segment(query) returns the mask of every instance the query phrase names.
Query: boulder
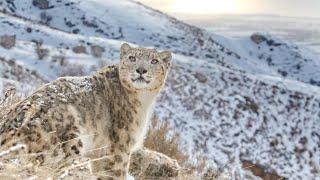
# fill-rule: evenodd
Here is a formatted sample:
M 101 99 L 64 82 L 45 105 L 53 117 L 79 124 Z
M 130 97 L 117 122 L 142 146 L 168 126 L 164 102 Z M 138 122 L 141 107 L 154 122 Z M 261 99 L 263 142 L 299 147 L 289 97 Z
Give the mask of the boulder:
M 207 77 L 203 74 L 199 72 L 196 72 L 194 75 L 197 80 L 202 83 L 206 83 L 208 81 Z
M 86 54 L 87 52 L 86 47 L 82 45 L 79 45 L 74 47 L 73 46 L 72 50 L 74 53 L 79 54 Z
M 252 36 L 250 37 L 252 41 L 256 43 L 257 44 L 259 44 L 267 40 L 268 39 L 264 36 L 260 34 L 252 34 L 254 35 L 250 35 Z
M 180 169 L 181 169 L 176 160 L 172 159 L 169 157 L 163 154 L 153 151 L 146 149 L 141 149 L 134 152 L 131 157 L 129 172 L 136 179 L 172 179 L 178 177 Z
M 91 48 L 91 54 L 95 57 L 102 57 L 103 52 L 105 52 L 105 48 L 98 45 L 92 45 Z
M 10 49 L 15 46 L 16 40 L 16 35 L 3 35 L 1 36 L 0 37 L 0 46 L 1 46 L 6 49 Z
M 49 9 L 49 1 L 47 0 L 33 0 L 32 2 L 33 6 L 38 7 L 40 9 Z
M 252 174 L 256 176 L 256 177 L 260 177 L 261 179 L 270 180 L 274 180 L 285 179 L 285 178 L 280 176 L 275 172 L 268 171 L 267 168 L 260 165 L 255 164 L 249 161 L 243 160 L 242 163 L 243 168 L 248 170 L 252 172 Z

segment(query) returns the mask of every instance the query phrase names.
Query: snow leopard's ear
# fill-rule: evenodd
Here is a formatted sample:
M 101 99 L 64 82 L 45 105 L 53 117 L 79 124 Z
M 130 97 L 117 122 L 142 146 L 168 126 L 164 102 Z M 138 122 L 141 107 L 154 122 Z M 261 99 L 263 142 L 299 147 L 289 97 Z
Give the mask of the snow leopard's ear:
M 172 53 L 168 51 L 164 51 L 160 53 L 160 57 L 167 65 L 167 67 L 169 67 L 171 63 L 172 57 Z
M 122 45 L 120 51 L 121 53 L 121 57 L 129 52 L 131 49 L 130 45 L 126 43 L 125 43 L 123 44 Z

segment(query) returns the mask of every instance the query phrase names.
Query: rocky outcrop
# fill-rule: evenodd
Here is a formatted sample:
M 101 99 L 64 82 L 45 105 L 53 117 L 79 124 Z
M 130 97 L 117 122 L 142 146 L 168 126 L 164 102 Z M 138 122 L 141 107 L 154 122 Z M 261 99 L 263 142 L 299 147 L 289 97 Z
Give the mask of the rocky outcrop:
M 74 47 L 73 46 L 72 50 L 74 53 L 79 54 L 86 54 L 87 52 L 86 47 L 82 45 L 79 45 Z
M 247 161 L 242 161 L 243 168 L 248 170 L 252 172 L 252 174 L 258 177 L 259 177 L 264 180 L 274 180 L 285 179 L 285 178 L 278 175 L 277 173 L 273 172 L 268 172 L 265 167 L 258 165 L 251 163 L 253 162 Z
M 10 49 L 14 47 L 16 42 L 16 35 L 4 35 L 0 36 L 0 46 L 6 49 Z
M 256 43 L 257 44 L 259 44 L 267 40 L 268 39 L 264 36 L 260 34 L 255 34 L 257 33 L 254 34 L 250 36 L 252 37 L 250 37 L 252 41 Z
M 176 160 L 172 159 L 165 155 L 157 152 L 145 149 L 141 149 L 133 153 L 131 158 L 130 167 L 130 174 L 136 178 L 137 179 L 157 179 L 162 178 L 169 179 L 173 178 L 178 177 L 180 169 L 180 167 L 177 162 Z
M 49 9 L 49 1 L 47 0 L 33 0 L 32 2 L 33 6 L 38 7 L 40 9 Z

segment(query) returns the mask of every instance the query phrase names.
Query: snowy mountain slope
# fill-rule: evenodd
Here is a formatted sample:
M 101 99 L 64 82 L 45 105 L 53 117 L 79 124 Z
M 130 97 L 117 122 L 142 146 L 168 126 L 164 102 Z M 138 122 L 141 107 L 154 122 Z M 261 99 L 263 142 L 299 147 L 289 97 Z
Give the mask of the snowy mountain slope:
M 236 172 L 241 169 L 240 160 L 249 160 L 266 167 L 282 176 L 294 179 L 317 179 L 320 175 L 320 137 L 319 133 L 320 105 L 320 88 L 309 84 L 302 83 L 297 80 L 308 82 L 310 77 L 318 78 L 316 68 L 316 57 L 306 50 L 298 50 L 290 45 L 276 46 L 272 52 L 268 47 L 267 42 L 262 42 L 258 45 L 248 38 L 238 42 L 229 40 L 222 37 L 206 33 L 198 35 L 207 43 L 209 38 L 214 38 L 214 44 L 201 46 L 195 41 L 197 28 L 186 25 L 134 2 L 123 0 L 102 4 L 102 1 L 78 1 L 74 4 L 65 3 L 70 1 L 49 1 L 61 5 L 45 10 L 40 10 L 32 5 L 30 1 L 19 1 L 6 1 L 1 7 L 19 16 L 15 16 L 5 13 L 0 13 L 0 35 L 7 34 L 18 36 L 15 46 L 10 49 L 0 48 L 0 57 L 4 58 L 0 64 L 1 75 L 0 90 L 3 83 L 10 82 L 17 85 L 18 90 L 27 91 L 36 87 L 38 83 L 44 82 L 75 71 L 73 75 L 88 74 L 103 65 L 118 62 L 120 45 L 124 40 L 146 46 L 154 46 L 163 49 L 170 49 L 175 51 L 173 68 L 169 75 L 167 85 L 160 98 L 156 108 L 156 114 L 162 119 L 170 122 L 176 131 L 180 132 L 192 158 L 198 153 L 207 155 L 213 166 L 222 168 L 226 165 L 226 169 Z M 111 29 L 104 29 L 110 36 L 104 35 L 83 24 L 81 20 L 81 14 L 94 18 L 102 25 L 101 21 L 107 21 Z M 298 52 L 303 58 L 312 59 L 305 63 L 298 73 L 289 71 L 289 66 L 292 62 L 283 63 L 285 58 L 292 59 L 291 52 Z M 72 28 L 64 25 L 57 19 L 69 16 L 80 30 L 77 34 L 72 33 Z M 53 17 L 48 26 L 37 22 L 38 15 L 45 12 Z M 91 49 L 92 45 L 98 45 L 105 49 L 100 57 L 94 56 Z M 264 58 L 259 59 L 260 54 L 273 57 L 274 66 L 270 66 Z M 277 68 L 288 70 L 289 81 L 279 75 Z M 127 17 L 134 16 L 131 23 L 113 14 L 122 14 L 127 11 Z M 170 33 L 176 37 L 182 37 L 186 39 L 167 40 L 159 42 Z M 37 53 L 37 48 L 48 50 L 48 54 L 40 59 Z M 15 70 L 22 73 L 2 73 L 14 71 L 14 67 L 10 66 L 11 60 L 22 70 Z M 118 40 L 115 35 L 118 27 L 122 27 L 123 37 Z M 77 46 L 85 46 L 85 52 L 77 53 L 72 49 Z M 236 54 L 228 56 L 227 47 L 239 54 L 240 59 L 236 58 Z M 145 29 L 141 34 L 134 28 L 137 24 Z M 111 16 L 97 15 L 107 9 Z M 155 18 L 143 24 L 143 20 L 146 16 L 150 18 Z M 206 52 L 210 52 L 216 56 L 206 58 Z M 300 61 L 298 57 L 293 64 Z M 160 35 L 152 35 L 156 31 Z M 140 20 L 135 13 L 139 13 Z M 146 37 L 153 37 L 152 41 Z
M 4 12 L 31 20 L 35 22 L 43 23 L 60 30 L 72 33 L 93 36 L 115 39 L 123 39 L 130 42 L 147 46 L 152 46 L 164 49 L 170 49 L 188 55 L 206 57 L 217 57 L 227 53 L 222 51 L 217 52 L 219 45 L 211 39 L 209 34 L 197 28 L 185 24 L 163 14 L 146 7 L 133 1 L 127 0 L 114 1 L 110 0 L 105 1 L 99 0 L 81 1 L 77 0 L 55 1 L 50 1 L 48 9 L 40 9 L 32 5 L 32 0 L 17 3 L 17 1 L 4 2 L 0 7 Z M 241 57 L 228 51 L 230 55 L 236 56 L 235 60 Z M 223 51 L 227 51 L 225 48 Z M 214 58 L 212 61 L 216 61 Z
M 97 45 L 101 46 L 105 49 L 105 53 L 102 54 L 102 59 L 114 59 L 113 52 L 118 53 L 118 48 L 114 49 L 107 44 L 104 40 L 104 38 L 89 36 L 89 37 L 85 35 L 68 33 L 67 31 L 61 31 L 46 25 L 39 23 L 23 18 L 19 18 L 11 15 L 0 13 L 0 25 L 1 31 L 0 35 L 16 35 L 18 41 L 33 41 L 42 42 L 43 46 L 47 46 L 57 50 L 54 51 L 61 51 L 61 53 L 55 54 L 49 53 L 48 59 L 52 58 L 52 56 L 62 54 L 76 46 L 84 46 L 89 51 L 91 45 Z M 9 52 L 3 52 L 3 54 L 8 54 L 9 58 L 17 57 L 15 53 L 11 56 Z M 35 46 L 35 43 L 31 43 L 30 46 Z M 75 59 L 81 57 L 76 55 Z M 81 54 L 81 56 L 85 56 L 86 54 Z M 20 59 L 25 59 L 25 57 L 21 57 Z M 87 56 L 88 59 L 92 56 Z M 82 57 L 81 59 L 86 59 Z M 108 40 L 110 42 L 112 41 Z M 90 54 L 90 52 L 87 53 Z
M 41 85 L 46 82 L 39 74 L 35 71 L 30 70 L 20 65 L 19 65 L 13 60 L 12 59 L 8 60 L 1 57 L 0 58 L 0 94 L 1 94 L 8 88 L 13 86 L 14 87 L 21 93 L 29 92 L 33 90 Z M 0 53 L 1 56 L 3 54 L 1 53 Z
M 294 52 L 293 45 L 272 47 L 282 53 L 280 57 L 270 55 L 269 47 L 260 48 L 260 52 L 256 55 L 251 55 L 250 51 L 258 49 L 260 45 L 250 43 L 246 41 L 237 42 L 215 34 L 209 33 L 197 27 L 191 26 L 136 2 L 129 0 L 121 0 L 117 1 L 109 0 L 90 0 L 86 1 L 74 0 L 56 0 L 52 1 L 42 0 L 33 0 L 19 1 L 15 0 L 13 1 L 6 1 L 0 4 L 0 10 L 6 13 L 27 19 L 31 21 L 44 24 L 62 31 L 89 36 L 95 36 L 105 38 L 118 39 L 146 46 L 150 46 L 157 47 L 161 49 L 169 49 L 177 53 L 202 59 L 206 59 L 210 62 L 231 68 L 257 74 L 263 74 L 275 76 L 282 76 L 284 75 L 288 78 L 294 79 L 315 85 L 319 85 L 319 63 L 319 56 L 311 56 L 305 55 L 307 51 L 299 52 Z M 274 63 L 271 68 L 266 62 L 261 63 L 262 53 L 267 57 L 264 58 L 277 58 L 278 63 Z M 293 66 L 308 67 L 294 70 L 289 72 L 288 68 Z M 270 36 L 270 40 L 276 41 L 276 38 Z M 251 49 L 248 53 L 248 45 Z M 298 58 L 293 54 L 298 54 Z
M 103 61 L 106 62 L 119 57 L 114 57 L 114 55 L 119 53 L 119 41 L 108 40 L 107 44 L 105 39 L 93 37 L 87 37 L 80 35 L 69 34 L 69 33 L 59 31 L 43 25 L 34 24 L 19 18 L 0 14 L 0 24 L 1 34 L 16 35 L 16 45 L 11 49 L 0 48 L 1 56 L 7 59 L 14 59 L 17 63 L 26 67 L 32 70 L 38 71 L 46 80 L 51 80 L 57 77 L 59 73 L 66 65 L 68 63 L 81 65 L 89 67 L 84 69 L 92 71 L 98 68 L 96 65 Z M 92 58 L 92 47 L 97 45 L 104 49 L 99 58 Z M 39 48 L 48 50 L 47 54 L 40 60 L 37 53 L 37 43 L 41 44 Z M 77 53 L 73 51 L 73 47 L 83 47 L 86 52 Z M 86 75 L 89 71 L 84 72 Z
M 319 146 L 320 142 L 318 121 L 320 117 L 319 109 L 320 105 L 320 88 L 295 81 L 287 81 L 269 76 L 256 76 L 231 70 L 217 65 L 211 65 L 205 60 L 196 59 L 181 55 L 174 55 L 175 62 L 171 71 L 166 88 L 159 99 L 156 109 L 156 114 L 162 119 L 170 122 L 176 131 L 180 132 L 191 155 L 200 154 L 206 154 L 211 161 L 213 166 L 220 167 L 227 165 L 228 170 L 234 170 L 241 167 L 240 160 L 249 160 L 269 168 L 282 176 L 295 178 L 306 177 L 313 178 L 320 174 L 319 153 Z M 18 57 L 25 52 L 30 52 L 27 60 L 23 62 L 24 66 L 33 67 L 38 60 L 35 51 L 30 51 L 26 42 L 23 47 L 18 41 L 17 47 L 0 53 Z M 32 78 L 26 81 L 5 76 L 5 78 L 25 85 L 36 81 Z M 104 42 L 114 49 L 119 48 L 121 42 L 104 40 Z M 43 75 L 46 69 L 50 73 L 50 67 L 53 62 L 48 61 L 46 66 L 39 66 Z M 87 57 L 93 63 L 98 63 L 98 59 Z M 303 167 L 303 171 L 298 171 L 299 167 L 307 163 L 311 164 Z M 92 70 L 89 65 L 85 67 L 88 72 Z M 71 63 L 64 66 L 71 67 L 75 65 Z M 74 56 L 73 52 L 63 52 Z M 299 139 L 302 139 L 305 144 L 301 144 Z M 60 69 L 58 65 L 53 69 Z M 57 77 L 59 74 L 51 73 Z M 65 61 L 71 61 L 68 57 Z M 52 52 L 52 48 L 47 47 Z M 24 76 L 29 78 L 29 74 Z M 47 78 L 55 78 L 48 76 Z
M 275 73 L 279 74 L 283 77 L 291 79 L 295 79 L 303 82 L 312 84 L 313 85 L 320 86 L 320 82 L 318 77 L 320 76 L 319 65 L 320 67 L 320 56 L 314 52 L 308 49 L 291 44 L 277 38 L 273 37 L 269 34 L 264 33 L 255 33 L 249 38 L 243 38 L 237 41 L 244 46 L 243 50 L 246 52 L 246 57 L 249 57 L 255 59 L 264 66 L 267 67 Z M 255 38 L 259 38 L 263 41 L 257 43 L 252 40 Z
M 281 176 L 293 179 L 316 179 L 320 177 L 320 151 L 319 147 L 320 143 L 319 125 L 320 113 L 320 89 L 303 83 L 281 81 L 281 79 L 275 79 L 271 77 L 258 77 L 243 73 L 234 72 L 222 67 L 202 64 L 202 67 L 178 63 L 173 69 L 164 93 L 156 110 L 160 117 L 172 123 L 177 132 L 182 132 L 187 145 L 190 149 L 190 154 L 206 154 L 213 164 L 222 167 L 229 168 L 234 171 L 240 160 L 248 160 L 268 168 Z

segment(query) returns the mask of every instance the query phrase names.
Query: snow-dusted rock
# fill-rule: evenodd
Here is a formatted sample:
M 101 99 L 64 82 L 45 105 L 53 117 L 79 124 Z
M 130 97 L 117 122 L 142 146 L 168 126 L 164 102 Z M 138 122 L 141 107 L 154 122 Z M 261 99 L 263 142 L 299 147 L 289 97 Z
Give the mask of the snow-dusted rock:
M 16 40 L 16 36 L 14 35 L 3 35 L 1 36 L 0 37 L 0 46 L 6 49 L 10 49 L 15 46 Z

